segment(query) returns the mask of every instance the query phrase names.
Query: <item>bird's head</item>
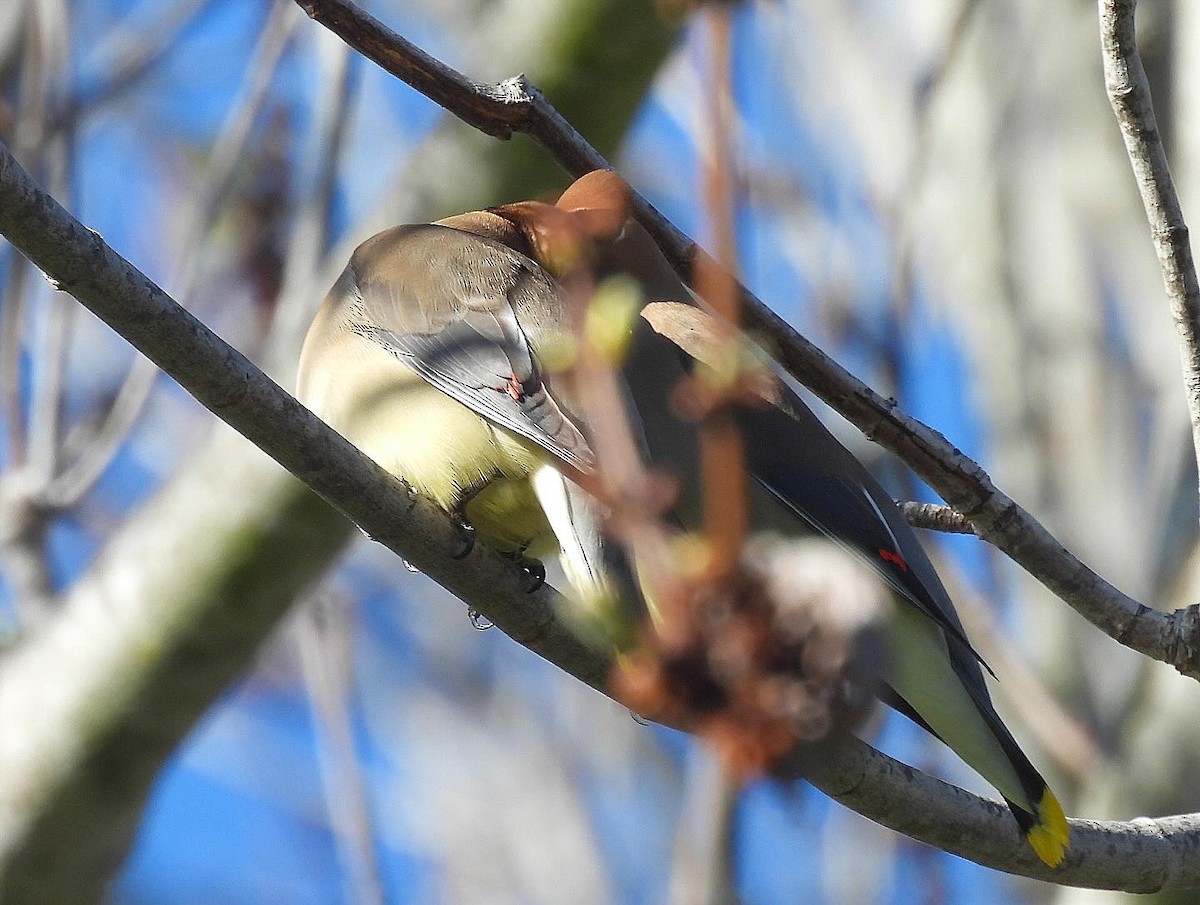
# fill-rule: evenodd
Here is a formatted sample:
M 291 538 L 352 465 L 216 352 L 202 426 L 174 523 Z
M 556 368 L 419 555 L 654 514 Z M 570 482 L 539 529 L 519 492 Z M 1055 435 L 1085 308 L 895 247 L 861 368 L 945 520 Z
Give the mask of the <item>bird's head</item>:
M 557 278 L 563 278 L 576 269 L 590 264 L 597 246 L 613 242 L 621 235 L 628 217 L 630 188 L 620 176 L 609 170 L 596 170 L 573 182 L 554 205 L 539 201 L 522 201 L 443 221 L 444 225 L 457 226 L 494 238 L 524 253 Z

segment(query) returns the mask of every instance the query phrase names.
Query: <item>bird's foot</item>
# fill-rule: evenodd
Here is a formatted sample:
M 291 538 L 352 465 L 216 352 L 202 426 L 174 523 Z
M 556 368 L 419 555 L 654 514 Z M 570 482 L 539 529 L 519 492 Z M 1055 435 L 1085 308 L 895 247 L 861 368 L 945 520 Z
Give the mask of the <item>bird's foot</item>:
M 458 535 L 456 547 L 451 553 L 451 557 L 456 560 L 465 559 L 474 549 L 476 533 L 474 528 L 460 515 L 455 515 L 454 520 Z
M 527 581 L 525 588 L 525 593 L 532 593 L 540 589 L 545 584 L 546 572 L 545 567 L 541 561 L 525 556 L 523 549 L 513 552 L 502 553 L 506 558 L 510 559 L 519 566 L 526 575 Z
M 417 489 L 406 480 L 401 479 L 401 484 L 405 490 L 408 502 L 407 511 L 411 512 L 412 509 L 416 506 L 419 496 Z
M 544 564 L 536 559 L 522 557 L 518 558 L 518 563 L 529 579 L 525 589 L 526 593 L 532 593 L 538 590 L 545 584 L 546 572 Z

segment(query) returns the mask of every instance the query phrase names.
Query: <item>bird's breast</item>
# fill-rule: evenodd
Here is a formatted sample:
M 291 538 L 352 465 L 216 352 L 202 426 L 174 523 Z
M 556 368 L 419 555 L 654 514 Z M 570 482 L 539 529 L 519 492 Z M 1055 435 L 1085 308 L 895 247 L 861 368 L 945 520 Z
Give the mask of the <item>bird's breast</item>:
M 369 340 L 347 330 L 318 354 L 336 354 L 337 366 L 306 368 L 309 378 L 297 389 L 302 402 L 378 464 L 448 511 L 461 508 L 483 542 L 503 551 L 553 548 L 552 534 L 529 483 L 530 474 L 548 457 L 537 445 L 493 424 L 421 379 L 396 357 Z

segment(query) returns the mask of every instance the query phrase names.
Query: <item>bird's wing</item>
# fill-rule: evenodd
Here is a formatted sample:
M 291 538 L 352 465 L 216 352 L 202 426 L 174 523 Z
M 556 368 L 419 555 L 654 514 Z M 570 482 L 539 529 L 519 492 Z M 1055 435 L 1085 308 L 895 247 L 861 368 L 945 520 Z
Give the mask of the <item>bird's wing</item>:
M 427 382 L 490 421 L 536 443 L 561 460 L 585 472 L 593 466 L 593 454 L 580 428 L 560 405 L 548 387 L 511 302 L 515 294 L 557 293 L 555 285 L 535 264 L 517 252 L 488 239 L 446 227 L 423 225 L 400 227 L 380 234 L 362 245 L 351 262 L 356 288 L 349 328 L 388 350 Z
M 863 558 L 895 591 L 935 621 L 948 637 L 952 657 L 956 651 L 986 666 L 967 640 L 961 622 L 920 542 L 891 499 L 859 461 L 834 438 L 799 398 L 787 390 L 787 412 L 777 407 L 740 410 L 738 418 L 746 437 L 748 467 L 755 480 L 778 500 L 810 524 L 814 530 Z
M 750 376 L 752 386 L 763 398 L 763 405 L 739 408 L 738 420 L 746 439 L 747 467 L 757 484 L 814 530 L 865 560 L 895 591 L 935 621 L 946 634 L 951 656 L 964 666 L 965 680 L 987 700 L 987 693 L 976 663 L 987 667 L 966 638 L 959 618 L 922 546 L 892 500 L 862 464 L 834 438 L 801 398 L 781 381 L 756 372 Z M 711 316 L 696 307 L 678 302 L 655 302 L 648 306 L 642 317 L 691 359 L 708 362 L 718 349 Z

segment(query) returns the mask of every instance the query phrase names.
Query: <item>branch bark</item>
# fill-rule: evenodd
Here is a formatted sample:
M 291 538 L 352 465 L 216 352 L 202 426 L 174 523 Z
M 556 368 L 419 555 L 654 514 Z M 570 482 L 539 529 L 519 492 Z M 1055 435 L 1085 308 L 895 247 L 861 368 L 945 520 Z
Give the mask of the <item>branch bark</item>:
M 948 507 L 936 504 L 907 501 L 898 504 L 907 521 L 915 527 L 949 533 L 974 534 L 974 529 L 969 521 L 956 511 Z

